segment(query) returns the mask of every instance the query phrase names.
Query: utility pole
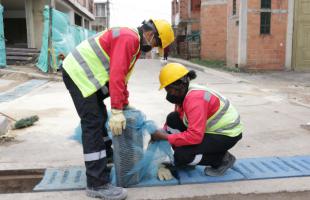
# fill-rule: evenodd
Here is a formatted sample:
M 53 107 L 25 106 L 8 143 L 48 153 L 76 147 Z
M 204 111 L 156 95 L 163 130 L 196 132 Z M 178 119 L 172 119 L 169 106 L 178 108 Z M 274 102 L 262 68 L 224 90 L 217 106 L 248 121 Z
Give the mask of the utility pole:
M 107 25 L 107 29 L 108 28 L 110 27 L 110 4 L 109 6 L 110 2 L 111 1 L 107 0 L 107 23 L 106 21 Z

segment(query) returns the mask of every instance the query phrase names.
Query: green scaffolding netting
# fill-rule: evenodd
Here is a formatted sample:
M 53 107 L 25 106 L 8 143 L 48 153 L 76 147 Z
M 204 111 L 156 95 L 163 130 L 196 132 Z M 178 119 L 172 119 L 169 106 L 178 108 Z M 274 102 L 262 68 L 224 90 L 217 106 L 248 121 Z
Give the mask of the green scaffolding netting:
M 37 67 L 46 73 L 48 71 L 48 67 L 51 66 L 55 70 L 57 69 L 61 61 L 57 59 L 60 53 L 66 55 L 76 46 L 81 42 L 92 35 L 97 33 L 94 31 L 88 30 L 84 28 L 70 24 L 69 17 L 66 13 L 63 13 L 55 9 L 51 9 L 47 6 L 45 6 L 43 14 L 44 16 L 44 30 L 42 36 L 42 43 L 41 52 L 37 63 Z M 50 17 L 52 18 L 52 22 L 50 23 Z M 51 38 L 50 37 L 50 31 L 52 36 Z M 51 24 L 51 31 L 50 30 L 50 26 Z M 50 38 L 50 42 L 49 43 L 49 38 Z
M 6 58 L 5 41 L 4 33 L 3 18 L 3 7 L 0 3 L 0 68 L 1 68 L 6 66 Z

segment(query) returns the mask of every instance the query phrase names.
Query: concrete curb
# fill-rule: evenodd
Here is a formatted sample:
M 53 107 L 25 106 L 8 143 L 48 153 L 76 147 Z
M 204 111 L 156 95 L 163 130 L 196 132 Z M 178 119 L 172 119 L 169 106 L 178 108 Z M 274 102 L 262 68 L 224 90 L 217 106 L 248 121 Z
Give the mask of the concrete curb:
M 236 82 L 234 81 L 238 82 L 242 81 L 244 82 L 248 82 L 247 80 L 234 76 L 231 73 L 217 70 L 216 69 L 212 69 L 201 65 L 193 63 L 187 60 L 176 58 L 168 58 L 168 61 L 171 62 L 176 62 L 185 65 L 185 66 L 193 69 L 199 71 L 203 72 L 216 76 L 224 78 Z
M 7 74 L 12 74 L 14 73 L 23 75 L 29 77 L 31 79 L 44 79 L 54 81 L 62 81 L 62 77 L 60 75 L 54 74 L 43 74 L 32 72 L 27 72 L 19 71 L 11 69 L 0 69 L 0 73 Z

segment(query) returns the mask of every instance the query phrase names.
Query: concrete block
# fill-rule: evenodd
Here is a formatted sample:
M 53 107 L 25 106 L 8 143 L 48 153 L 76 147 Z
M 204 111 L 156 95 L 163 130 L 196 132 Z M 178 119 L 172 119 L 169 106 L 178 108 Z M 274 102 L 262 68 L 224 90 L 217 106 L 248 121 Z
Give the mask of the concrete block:
M 0 136 L 6 134 L 9 128 L 9 121 L 6 117 L 2 116 L 0 116 Z

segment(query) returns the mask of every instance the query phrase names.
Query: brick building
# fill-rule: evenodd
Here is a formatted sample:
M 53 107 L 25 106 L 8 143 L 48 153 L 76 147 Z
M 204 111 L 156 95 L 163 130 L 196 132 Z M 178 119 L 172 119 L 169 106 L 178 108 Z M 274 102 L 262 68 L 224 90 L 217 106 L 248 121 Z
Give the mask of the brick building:
M 278 0 L 202 0 L 201 5 L 201 58 L 213 60 L 226 60 L 228 67 L 238 67 L 250 70 L 310 70 L 310 47 L 309 38 L 310 32 L 307 28 L 310 24 L 310 1 Z
M 211 1 L 202 0 L 201 5 L 201 58 L 205 59 L 218 60 L 226 60 L 226 54 L 227 32 L 227 4 L 225 0 L 221 0 L 217 1 L 213 0 Z
M 186 57 L 190 57 L 191 55 L 196 54 L 199 56 L 199 51 L 194 52 L 190 47 L 194 45 L 200 47 L 200 16 L 201 0 L 172 0 L 172 25 L 174 29 L 176 37 L 176 41 L 175 46 L 177 49 L 177 53 L 182 55 Z M 193 48 L 196 50 L 198 48 Z

